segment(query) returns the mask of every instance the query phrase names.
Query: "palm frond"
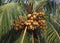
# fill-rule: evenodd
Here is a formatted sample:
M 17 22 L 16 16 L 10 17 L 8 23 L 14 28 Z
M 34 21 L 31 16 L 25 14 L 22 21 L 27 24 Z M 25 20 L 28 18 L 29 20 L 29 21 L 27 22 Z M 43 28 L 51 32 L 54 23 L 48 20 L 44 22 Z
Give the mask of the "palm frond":
M 19 5 L 19 4 L 12 2 L 13 3 L 9 3 L 7 4 L 2 6 L 1 9 L 2 9 L 2 13 L 0 15 L 1 15 L 0 22 L 1 20 L 0 25 L 0 35 L 4 35 L 2 34 L 9 32 L 7 31 L 11 30 L 12 25 L 14 20 L 18 18 L 20 16 L 24 16 L 26 19 L 26 16 L 27 12 L 20 6 Z
M 53 26 L 53 25 L 48 22 L 47 21 L 48 27 L 46 31 L 46 43 L 60 43 L 60 37 L 58 33 Z
M 33 6 L 33 10 L 35 10 L 35 11 L 42 8 L 42 6 L 44 6 L 45 5 L 47 0 L 36 0 Z
M 54 27 L 60 36 L 60 30 L 59 32 L 60 28 L 60 25 L 56 20 L 51 17 L 50 20 L 50 22 Z

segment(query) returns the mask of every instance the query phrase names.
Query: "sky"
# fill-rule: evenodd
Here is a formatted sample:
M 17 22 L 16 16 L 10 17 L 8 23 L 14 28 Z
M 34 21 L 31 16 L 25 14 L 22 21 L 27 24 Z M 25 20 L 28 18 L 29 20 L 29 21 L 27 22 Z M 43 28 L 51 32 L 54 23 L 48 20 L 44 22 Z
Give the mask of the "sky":
M 60 0 L 54 0 L 57 4 L 60 3 Z
M 60 0 L 54 0 L 57 4 L 60 3 Z M 8 0 L 3 0 L 5 4 L 7 1 L 8 3 Z M 11 1 L 15 1 L 17 0 L 13 0 Z M 9 0 L 9 1 L 10 1 L 11 0 Z M 51 0 L 51 1 L 52 1 L 53 0 Z

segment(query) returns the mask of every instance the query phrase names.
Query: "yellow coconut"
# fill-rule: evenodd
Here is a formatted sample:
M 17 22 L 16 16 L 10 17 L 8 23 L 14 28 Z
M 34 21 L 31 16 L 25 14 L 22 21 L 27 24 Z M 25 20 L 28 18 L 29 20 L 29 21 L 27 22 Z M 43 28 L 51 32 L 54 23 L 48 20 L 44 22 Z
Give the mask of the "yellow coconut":
M 30 20 L 31 23 L 35 21 L 31 20 Z
M 31 25 L 28 27 L 32 30 L 34 30 L 34 27 Z
M 32 20 L 35 18 L 31 17 L 29 18 Z
M 24 25 L 24 23 L 21 23 L 21 25 Z
M 33 15 L 34 20 L 36 17 L 36 15 Z
M 33 25 L 39 25 L 37 21 L 35 21 L 34 20 Z
M 27 25 L 31 25 L 31 23 L 26 21 L 25 22 L 24 24 Z
M 42 24 L 43 23 L 47 22 L 45 20 L 41 20 Z
M 38 20 L 38 23 L 41 23 L 41 20 Z
M 45 25 L 47 24 L 43 24 L 43 27 L 47 26 Z
M 31 23 L 28 23 L 28 25 L 31 25 Z
M 32 21 L 28 20 L 26 21 L 29 23 Z
M 28 18 L 31 17 L 32 14 L 28 14 L 27 16 Z
M 39 12 L 33 12 L 33 14 L 39 14 Z
M 41 10 L 39 14 L 42 14 Z
M 42 15 L 45 15 L 45 12 L 42 12 Z
M 33 12 L 33 14 L 37 14 L 37 12 Z
M 46 12 L 41 11 L 40 14 L 41 15 L 43 15 L 44 17 L 45 13 Z

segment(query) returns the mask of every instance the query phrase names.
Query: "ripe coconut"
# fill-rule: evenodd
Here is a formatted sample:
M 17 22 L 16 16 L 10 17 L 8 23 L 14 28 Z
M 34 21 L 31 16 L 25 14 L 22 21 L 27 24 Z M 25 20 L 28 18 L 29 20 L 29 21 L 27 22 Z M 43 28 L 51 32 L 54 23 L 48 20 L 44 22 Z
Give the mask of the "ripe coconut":
M 39 14 L 42 14 L 41 10 Z
M 45 15 L 45 12 L 42 12 L 42 15 Z
M 41 14 L 39 15 L 43 15 L 44 17 L 45 13 L 43 11 L 39 13 Z
M 39 12 L 33 12 L 33 14 L 39 14 Z
M 31 20 L 30 20 L 31 23 L 35 21 Z
M 26 21 L 29 23 L 32 21 L 28 20 Z
M 24 24 L 27 25 L 31 25 L 31 23 L 26 21 L 25 22 Z
M 32 20 L 35 18 L 31 17 L 29 18 Z
M 28 27 L 32 30 L 34 30 L 34 27 L 31 25 Z
M 41 23 L 41 20 L 38 20 L 38 23 Z
M 33 14 L 37 14 L 37 12 L 33 12 Z
M 31 17 L 32 14 L 28 14 L 27 16 L 28 18 Z
M 41 20 L 42 23 L 45 23 L 45 20 Z
M 21 25 L 24 25 L 24 23 L 21 23 Z
M 33 18 L 36 19 L 36 15 L 33 15 Z
M 33 25 L 39 25 L 37 21 L 35 21 L 34 20 Z

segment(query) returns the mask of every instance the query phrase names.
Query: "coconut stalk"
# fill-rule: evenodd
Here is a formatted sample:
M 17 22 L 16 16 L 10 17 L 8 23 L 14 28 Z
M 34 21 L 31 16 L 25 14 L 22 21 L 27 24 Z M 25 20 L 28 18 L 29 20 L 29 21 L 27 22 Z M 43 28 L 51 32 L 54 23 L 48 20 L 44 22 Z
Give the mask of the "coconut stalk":
M 26 25 L 22 38 L 21 43 L 23 43 L 25 35 L 27 30 L 27 26 Z
M 32 43 L 34 43 L 34 39 L 33 32 L 32 33 Z

